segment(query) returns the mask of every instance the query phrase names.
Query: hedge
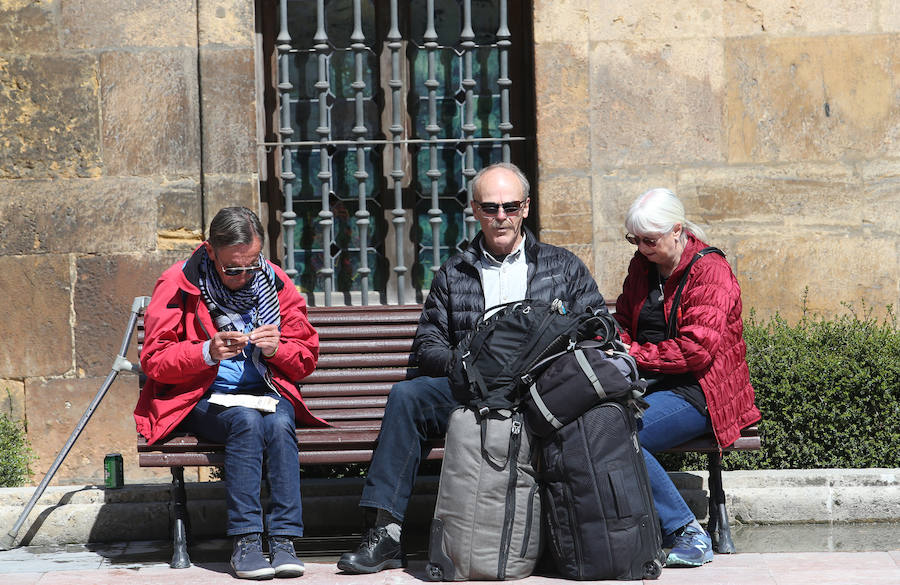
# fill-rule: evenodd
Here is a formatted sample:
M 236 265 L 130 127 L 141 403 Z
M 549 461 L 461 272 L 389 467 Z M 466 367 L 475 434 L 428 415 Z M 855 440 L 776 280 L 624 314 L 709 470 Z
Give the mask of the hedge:
M 887 317 L 878 320 L 865 306 L 860 312 L 845 303 L 842 314 L 830 318 L 810 315 L 805 304 L 801 319 L 793 326 L 778 315 L 761 322 L 752 311 L 745 324 L 744 336 L 748 346 L 747 360 L 762 419 L 759 424 L 762 446 L 760 452 L 734 452 L 724 458 L 725 469 L 846 468 L 900 467 L 900 333 L 894 311 L 888 306 Z M 682 456 L 661 456 L 666 469 L 705 469 L 705 461 L 697 454 Z
M 6 414 L 0 413 L 0 487 L 15 487 L 24 485 L 31 478 L 30 463 L 35 458 L 28 442 L 25 431 L 22 424 L 9 418 Z

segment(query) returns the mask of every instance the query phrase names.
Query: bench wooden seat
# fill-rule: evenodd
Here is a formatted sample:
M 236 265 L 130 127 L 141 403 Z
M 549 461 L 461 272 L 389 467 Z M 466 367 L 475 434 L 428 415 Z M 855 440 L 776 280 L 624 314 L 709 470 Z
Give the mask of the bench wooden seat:
M 361 307 L 309 307 L 309 319 L 320 336 L 320 356 L 316 371 L 300 382 L 299 387 L 306 403 L 312 412 L 330 423 L 331 428 L 302 428 L 297 430 L 300 465 L 366 463 L 371 459 L 388 395 L 393 383 L 414 377 L 417 373 L 410 361 L 410 352 L 422 306 L 418 305 Z M 143 467 L 170 467 L 173 475 L 173 509 L 175 513 L 173 567 L 189 566 L 186 548 L 187 514 L 183 474 L 183 467 L 221 465 L 224 460 L 224 445 L 201 440 L 189 434 L 176 433 L 151 446 L 139 435 L 137 443 L 139 465 Z M 717 552 L 734 552 L 721 483 L 721 456 L 712 435 L 695 439 L 669 451 L 676 452 L 703 452 L 709 455 L 710 487 L 710 531 L 716 535 Z M 741 438 L 729 450 L 760 449 L 760 441 L 755 426 L 744 430 Z M 427 459 L 440 459 L 443 455 L 443 441 L 432 441 Z M 142 320 L 138 320 L 138 343 L 143 341 Z

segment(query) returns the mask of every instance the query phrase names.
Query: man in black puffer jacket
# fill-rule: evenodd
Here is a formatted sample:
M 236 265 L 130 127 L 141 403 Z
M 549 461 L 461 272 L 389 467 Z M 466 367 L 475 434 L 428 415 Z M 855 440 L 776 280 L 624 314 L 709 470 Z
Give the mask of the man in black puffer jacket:
M 344 553 L 337 566 L 348 573 L 369 573 L 407 566 L 400 545 L 401 527 L 426 440 L 445 435 L 450 413 L 458 404 L 453 398 L 447 378 L 454 347 L 471 332 L 488 307 L 527 298 L 548 301 L 560 298 L 568 309 L 579 312 L 588 308 L 606 310 L 604 300 L 586 266 L 568 250 L 539 242 L 523 223 L 529 212 L 529 184 L 523 173 L 512 164 L 499 163 L 481 170 L 472 180 L 472 209 L 482 228 L 467 250 L 448 259 L 435 276 L 420 319 L 413 348 L 421 377 L 394 384 L 389 395 L 381 430 L 360 503 L 368 517 L 369 528 L 356 551 Z

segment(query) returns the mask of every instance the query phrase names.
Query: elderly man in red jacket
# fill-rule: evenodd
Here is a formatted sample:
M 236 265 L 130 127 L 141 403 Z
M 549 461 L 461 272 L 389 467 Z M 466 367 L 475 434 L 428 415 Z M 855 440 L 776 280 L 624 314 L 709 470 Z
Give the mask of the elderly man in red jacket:
M 147 378 L 134 413 L 138 431 L 152 444 L 176 429 L 190 431 L 210 441 L 225 443 L 225 479 L 227 499 L 227 535 L 235 537 L 231 564 L 238 578 L 261 579 L 303 575 L 304 565 L 295 555 L 292 539 L 303 534 L 296 425 L 325 425 L 308 411 L 294 383 L 314 370 L 318 356 L 318 336 L 307 319 L 305 301 L 282 270 L 262 257 L 264 232 L 257 215 L 242 206 L 220 209 L 210 224 L 209 239 L 196 249 L 189 259 L 171 266 L 158 280 L 145 316 L 145 340 L 140 362 Z M 264 530 L 260 491 L 264 455 L 267 459 L 271 501 L 267 526 L 270 560 L 264 556 L 261 537 Z

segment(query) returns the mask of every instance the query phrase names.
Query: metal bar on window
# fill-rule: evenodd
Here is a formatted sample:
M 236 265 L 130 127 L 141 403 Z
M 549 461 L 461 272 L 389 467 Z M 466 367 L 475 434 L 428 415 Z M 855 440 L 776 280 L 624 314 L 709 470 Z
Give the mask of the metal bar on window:
M 428 92 L 428 102 L 429 120 L 426 130 L 429 135 L 430 166 L 427 174 L 431 182 L 431 206 L 429 210 L 429 221 L 432 231 L 432 263 L 431 270 L 436 273 L 440 268 L 441 263 L 440 254 L 440 233 L 443 220 L 439 200 L 439 183 L 441 172 L 438 167 L 438 134 L 441 129 L 437 122 L 437 102 L 436 91 L 439 86 L 436 76 L 435 60 L 438 47 L 438 38 L 434 23 L 434 0 L 427 0 L 427 24 L 424 39 L 428 57 L 428 78 L 425 82 Z
M 518 136 L 511 136 L 507 138 L 485 137 L 473 137 L 463 138 L 442 138 L 417 139 L 413 138 L 394 140 L 373 139 L 363 140 L 332 140 L 328 141 L 329 146 L 336 147 L 355 147 L 361 145 L 368 146 L 391 145 L 398 143 L 402 145 L 419 144 L 429 144 L 433 142 L 439 144 L 480 143 L 494 143 L 526 141 L 528 137 Z M 285 146 L 298 147 L 318 147 L 322 143 L 318 141 L 282 141 L 278 142 L 258 142 L 256 146 L 267 147 L 281 147 Z
M 292 156 L 294 149 L 286 143 L 293 132 L 291 117 L 290 96 L 293 87 L 290 81 L 290 63 L 291 39 L 288 28 L 287 7 L 287 0 L 280 0 L 280 14 L 281 18 L 280 29 L 277 39 L 277 47 L 279 63 L 279 80 L 278 87 L 280 99 L 280 126 L 279 133 L 282 141 L 281 160 L 281 177 L 283 184 L 284 210 L 282 214 L 283 238 L 285 249 L 284 265 L 286 274 L 293 280 L 298 272 L 295 266 L 294 251 L 294 231 L 296 224 L 296 215 L 293 209 L 293 182 L 296 178 L 292 166 Z
M 475 37 L 472 25 L 472 15 L 471 0 L 463 0 L 463 26 L 460 37 L 464 60 L 462 85 L 465 92 L 465 117 L 462 127 L 464 137 L 471 140 L 476 130 L 474 122 L 474 90 L 476 83 L 473 77 L 472 59 L 476 45 L 474 41 Z M 476 173 L 474 166 L 474 148 L 470 141 L 466 146 L 464 158 L 463 175 L 465 179 L 467 191 L 467 204 L 464 211 L 467 239 L 470 243 L 474 239 L 478 228 L 476 219 L 471 208 L 472 195 L 471 180 Z
M 354 27 L 351 36 L 351 47 L 354 52 L 355 62 L 355 80 L 352 84 L 355 94 L 355 109 L 356 121 L 352 131 L 357 136 L 357 168 L 354 176 L 357 181 L 358 207 L 356 214 L 359 237 L 360 255 L 360 263 L 358 269 L 362 305 L 368 305 L 369 275 L 371 271 L 368 264 L 368 233 L 370 213 L 367 209 L 366 190 L 366 181 L 368 177 L 365 162 L 365 145 L 360 142 L 365 140 L 366 130 L 364 112 L 364 91 L 366 87 L 363 72 L 363 61 L 367 48 L 365 44 L 365 37 L 362 30 L 362 21 L 361 0 L 354 0 L 353 4 L 354 18 Z
M 508 140 L 513 127 L 510 121 L 509 100 L 510 87 L 512 83 L 509 77 L 508 59 L 511 35 L 508 25 L 508 11 L 507 0 L 500 0 L 500 20 L 497 34 L 497 44 L 499 48 L 500 66 L 499 76 L 497 81 L 500 91 L 501 120 L 499 127 L 503 139 L 502 146 L 502 162 L 510 162 L 510 146 Z
M 318 100 L 319 124 L 316 131 L 320 138 L 320 167 L 318 175 L 321 188 L 321 209 L 319 213 L 320 220 L 319 224 L 322 230 L 323 262 L 322 268 L 318 272 L 323 276 L 326 307 L 332 305 L 331 297 L 333 287 L 334 261 L 332 250 L 333 214 L 330 208 L 331 172 L 328 152 L 330 129 L 328 111 L 328 95 L 330 87 L 328 79 L 328 53 L 330 49 L 325 28 L 325 15 L 324 0 L 317 0 L 317 29 L 313 38 L 315 51 L 318 55 L 318 76 L 315 87 L 318 91 Z
M 402 84 L 400 65 L 400 53 L 402 46 L 402 39 L 398 26 L 399 21 L 397 0 L 390 0 L 390 29 L 387 36 L 391 59 L 391 74 L 389 85 L 391 89 L 392 119 L 390 130 L 393 140 L 393 156 L 391 176 L 393 180 L 394 206 L 392 212 L 395 235 L 396 264 L 393 269 L 397 276 L 398 304 L 405 304 L 405 283 L 407 270 L 404 257 L 404 251 L 406 212 L 403 207 L 402 190 L 402 181 L 405 175 L 403 169 L 403 150 L 400 140 L 403 133 L 403 109 L 401 99 Z

